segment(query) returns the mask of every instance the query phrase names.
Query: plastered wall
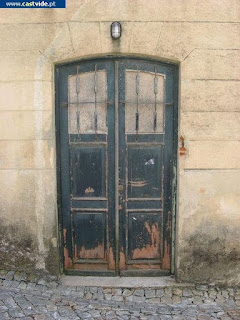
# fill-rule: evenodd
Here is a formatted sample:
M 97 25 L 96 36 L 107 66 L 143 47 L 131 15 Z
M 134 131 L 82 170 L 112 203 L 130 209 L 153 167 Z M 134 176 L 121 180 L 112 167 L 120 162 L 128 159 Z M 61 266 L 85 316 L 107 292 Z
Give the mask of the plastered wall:
M 157 58 L 161 61 L 172 61 L 178 63 L 180 68 L 179 93 L 179 136 L 184 136 L 186 155 L 179 156 L 176 234 L 175 271 L 178 281 L 240 283 L 240 110 L 240 2 L 236 0 L 88 0 L 77 1 L 67 0 L 67 9 L 1 9 L 0 15 L 0 198 L 1 268 L 36 270 L 58 274 L 59 268 L 57 241 L 56 165 L 54 106 L 54 64 L 65 61 L 72 61 L 86 57 L 99 56 L 115 53 Z M 122 23 L 123 33 L 120 41 L 114 42 L 110 36 L 110 23 L 117 20 Z

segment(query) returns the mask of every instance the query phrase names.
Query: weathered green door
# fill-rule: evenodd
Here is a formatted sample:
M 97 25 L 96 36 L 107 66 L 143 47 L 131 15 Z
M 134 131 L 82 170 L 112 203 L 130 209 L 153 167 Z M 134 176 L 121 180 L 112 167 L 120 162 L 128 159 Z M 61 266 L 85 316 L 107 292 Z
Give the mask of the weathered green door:
M 56 67 L 56 107 L 58 158 L 59 177 L 58 182 L 60 220 L 63 256 L 63 264 L 65 272 L 82 274 L 131 275 L 157 275 L 170 273 L 171 268 L 172 200 L 172 190 L 174 147 L 174 131 L 175 67 L 170 65 L 131 59 L 100 59 Z

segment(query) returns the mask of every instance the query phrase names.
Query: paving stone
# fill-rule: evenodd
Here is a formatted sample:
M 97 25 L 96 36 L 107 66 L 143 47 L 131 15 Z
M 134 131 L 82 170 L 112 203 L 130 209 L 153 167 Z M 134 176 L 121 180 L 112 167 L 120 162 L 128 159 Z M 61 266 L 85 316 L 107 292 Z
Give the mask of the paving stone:
M 144 290 L 142 289 L 138 289 L 134 290 L 134 291 L 133 295 L 136 296 L 138 296 L 143 297 L 144 295 Z
M 156 297 L 160 297 L 161 298 L 164 294 L 164 290 L 162 289 L 157 289 L 156 292 Z
M 19 286 L 17 287 L 20 289 L 26 289 L 27 288 L 27 284 L 24 282 L 20 282 Z
M 173 319 L 172 316 L 168 315 L 162 315 L 160 319 L 163 320 L 172 320 Z
M 19 284 L 19 282 L 14 280 L 12 281 L 11 282 L 11 288 L 18 288 Z
M 172 296 L 172 288 L 170 287 L 166 288 L 164 290 L 165 295 L 170 296 Z
M 226 291 L 228 291 L 229 295 L 230 298 L 234 297 L 236 295 L 234 289 L 232 288 L 230 288 Z
M 103 291 L 103 293 L 110 294 L 108 293 L 112 293 L 112 289 L 110 288 L 104 288 Z
M 47 310 L 51 312 L 57 311 L 58 309 L 56 305 L 47 305 Z
M 39 279 L 37 283 L 37 284 L 45 286 L 47 284 L 45 280 L 43 279 Z
M 143 296 L 133 296 L 133 301 L 136 302 L 145 302 L 146 298 Z
M 115 317 L 116 315 L 117 314 L 113 311 L 108 311 L 106 314 L 107 319 L 111 319 Z
M 146 299 L 147 304 L 148 303 L 155 304 L 159 304 L 160 302 L 160 298 L 156 297 L 152 298 L 150 298 Z
M 117 296 L 112 296 L 112 301 L 116 301 L 118 302 L 121 301 L 119 302 L 123 301 L 123 297 L 121 296 L 115 295 Z
M 7 306 L 1 305 L 0 308 L 0 313 L 3 313 L 7 311 L 8 310 Z
M 86 299 L 89 300 L 92 298 L 92 295 L 89 291 L 86 295 Z
M 104 294 L 104 296 L 105 300 L 110 301 L 112 298 L 112 294 Z
M 225 301 L 224 297 L 220 294 L 217 294 L 217 298 L 214 300 L 218 303 L 220 303 L 220 304 L 225 302 Z
M 47 287 L 52 289 L 56 289 L 58 285 L 57 283 L 52 281 L 53 282 L 47 283 Z
M 97 293 L 98 288 L 96 287 L 90 287 L 89 289 L 90 293 Z
M 1 279 L 5 279 L 5 277 L 8 271 L 2 269 L 1 271 L 0 269 L 0 277 Z
M 1 316 L 1 320 L 10 319 L 10 317 L 8 313 L 6 312 L 4 313 L 2 313 Z
M 167 304 L 172 304 L 172 302 L 173 302 L 171 297 L 167 296 L 163 296 L 161 299 L 161 302 Z
M 12 283 L 11 280 L 5 280 L 7 279 L 3 280 L 3 281 L 2 283 L 4 287 L 10 287 Z
M 181 301 L 181 297 L 176 295 L 173 295 L 172 298 L 173 303 L 180 303 Z
M 182 296 L 185 297 L 192 297 L 193 293 L 192 290 L 188 289 L 189 288 L 184 288 L 183 291 Z
M 225 304 L 227 308 L 236 308 L 236 305 L 234 300 L 230 299 L 226 300 Z
M 43 320 L 50 319 L 64 320 L 91 319 L 117 319 L 122 320 L 133 319 L 149 319 L 196 320 L 212 320 L 216 319 L 225 320 L 231 319 L 236 320 L 240 320 L 240 308 L 236 308 L 240 301 L 240 290 L 233 288 L 225 288 L 219 289 L 218 287 L 202 285 L 195 288 L 184 287 L 178 288 L 174 287 L 137 289 L 123 288 L 71 287 L 65 287 L 53 281 L 49 278 L 39 279 L 35 282 L 29 282 L 30 276 L 25 276 L 27 280 L 22 281 L 24 274 L 20 273 L 10 273 L 0 271 L 0 277 L 2 277 L 2 287 L 0 287 L 0 319 L 27 319 Z M 5 279 L 7 274 L 12 280 Z M 15 289 L 17 282 L 20 285 Z
M 49 315 L 45 315 L 35 314 L 37 315 L 33 315 L 33 319 L 36 320 L 44 320 L 51 319 Z M 56 318 L 60 320 L 61 319 L 63 318 Z
M 236 293 L 238 294 L 235 294 L 235 300 L 240 300 L 240 294 Z
M 130 302 L 134 301 L 133 300 L 133 296 L 131 295 L 132 296 L 127 296 L 125 299 L 125 301 Z
M 153 289 L 148 289 L 150 290 L 145 290 L 145 294 L 146 298 L 152 298 L 156 297 L 156 291 Z
M 193 303 L 196 304 L 198 304 L 203 302 L 203 298 L 199 296 L 193 296 L 192 300 L 193 298 Z
M 172 291 L 173 294 L 179 296 L 183 295 L 182 294 L 182 289 L 178 288 L 173 288 Z
M 118 289 L 114 288 L 113 290 L 112 288 L 112 294 L 115 295 L 122 295 L 122 289 Z
M 237 307 L 240 307 L 240 300 L 236 300 L 235 304 L 236 304 Z
M 14 271 L 10 271 L 6 273 L 5 278 L 7 280 L 13 280 L 15 272 Z
M 211 298 L 215 299 L 217 296 L 217 291 L 214 289 L 210 289 L 208 292 L 210 298 Z
M 4 303 L 9 309 L 14 308 L 18 307 L 17 306 L 17 305 L 13 298 L 11 297 L 7 298 L 4 302 Z
M 124 289 L 123 294 L 124 298 L 125 297 L 132 295 L 132 291 L 128 289 Z
M 226 299 L 229 298 L 229 294 L 227 290 L 222 290 L 221 292 L 222 296 Z

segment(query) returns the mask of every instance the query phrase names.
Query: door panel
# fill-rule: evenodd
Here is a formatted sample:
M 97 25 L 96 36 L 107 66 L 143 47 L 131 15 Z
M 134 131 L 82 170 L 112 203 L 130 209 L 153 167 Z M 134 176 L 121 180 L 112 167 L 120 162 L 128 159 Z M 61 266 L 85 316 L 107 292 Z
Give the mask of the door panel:
M 140 259 L 141 260 L 149 259 L 154 260 L 158 260 L 160 263 L 161 253 L 161 249 L 160 245 L 161 241 L 161 215 L 157 212 L 142 212 L 137 210 L 136 212 L 128 212 L 128 256 L 129 262 L 133 262 L 133 261 L 141 263 Z
M 162 173 L 162 146 L 155 148 L 151 146 L 146 146 L 142 147 L 140 143 L 140 145 L 130 146 L 128 148 L 128 200 L 134 198 L 158 198 L 158 200 L 161 200 L 162 192 L 162 181 L 161 177 Z
M 61 178 L 61 204 L 63 231 L 64 267 L 65 271 L 77 270 L 86 274 L 91 274 L 92 270 L 97 272 L 115 274 L 115 229 L 108 226 L 115 225 L 114 204 L 114 105 L 114 84 L 112 80 L 114 76 L 114 62 L 108 62 L 98 61 L 98 63 L 89 62 L 66 66 L 58 68 L 58 77 L 59 139 Z
M 173 86 L 174 70 L 172 66 L 132 59 L 105 60 L 101 59 L 57 67 L 57 109 L 56 114 L 58 135 L 59 169 L 59 191 L 61 195 L 59 203 L 61 211 L 63 235 L 63 263 L 65 272 L 82 274 L 135 275 L 155 275 L 170 273 L 172 192 L 173 126 Z
M 119 65 L 119 122 L 122 126 L 119 132 L 120 160 L 119 159 L 120 176 L 119 174 L 121 188 L 120 193 L 120 207 L 119 216 L 120 224 L 120 255 L 121 275 L 152 275 L 154 270 L 154 274 L 166 274 L 170 269 L 170 247 L 171 231 L 170 220 L 166 220 L 166 202 L 171 202 L 171 188 L 165 190 L 165 185 L 169 185 L 171 172 L 170 167 L 168 174 L 169 181 L 166 182 L 167 174 L 165 170 L 166 148 L 167 139 L 171 141 L 170 147 L 171 153 L 167 156 L 168 162 L 172 160 L 173 138 L 173 124 L 166 126 L 165 120 L 169 113 L 173 113 L 172 103 L 173 99 L 173 76 L 167 66 L 136 61 L 121 61 Z
M 78 197 L 87 197 L 90 199 L 93 197 L 106 197 L 106 150 L 105 146 L 100 147 L 94 146 L 81 147 L 79 145 L 71 147 L 71 159 L 72 177 L 73 175 L 72 184 L 72 196 L 74 200 Z
M 76 213 L 73 218 L 73 227 L 74 249 L 74 257 L 75 261 L 81 259 L 106 259 L 105 250 L 106 252 L 106 241 L 105 237 L 106 233 L 106 222 L 105 220 L 106 216 L 104 212 L 93 212 L 89 213 Z

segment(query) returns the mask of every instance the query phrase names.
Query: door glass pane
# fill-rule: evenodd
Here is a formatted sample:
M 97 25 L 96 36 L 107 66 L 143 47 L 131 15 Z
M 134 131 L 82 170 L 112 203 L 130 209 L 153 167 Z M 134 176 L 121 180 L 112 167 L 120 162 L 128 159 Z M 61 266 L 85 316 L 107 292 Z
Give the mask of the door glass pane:
M 163 133 L 163 126 L 164 122 L 163 118 L 164 112 L 164 82 L 165 76 L 159 73 L 147 72 L 132 70 L 126 70 L 125 74 L 126 76 L 125 101 L 126 99 L 125 108 L 125 121 L 126 133 L 136 133 L 136 113 L 138 109 L 139 115 L 139 133 L 154 133 L 155 109 L 156 111 L 156 124 L 155 133 Z M 138 94 L 137 93 L 137 74 L 139 79 Z M 138 107 L 137 106 L 137 99 L 138 101 Z
M 68 81 L 68 105 L 69 103 L 68 112 L 68 120 L 69 118 L 68 126 L 69 134 L 74 134 L 103 133 L 107 133 L 106 122 L 107 100 L 107 77 L 106 70 L 96 71 L 97 72 L 80 73 L 76 75 L 69 76 Z M 97 127 L 96 124 L 96 116 L 97 118 Z M 95 89 L 96 91 L 96 97 L 95 94 Z

